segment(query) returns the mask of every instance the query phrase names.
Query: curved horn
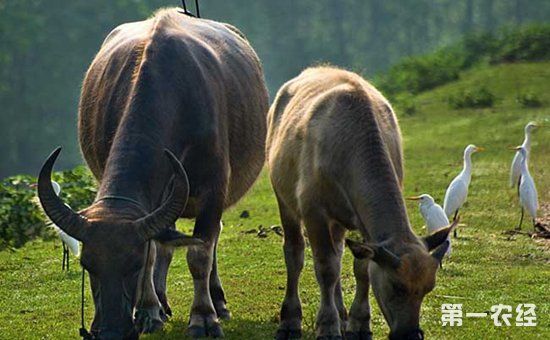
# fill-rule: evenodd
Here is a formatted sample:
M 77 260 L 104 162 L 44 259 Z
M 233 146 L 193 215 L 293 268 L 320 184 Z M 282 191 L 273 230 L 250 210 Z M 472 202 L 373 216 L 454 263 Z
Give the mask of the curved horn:
M 187 175 L 181 163 L 173 153 L 166 149 L 164 150 L 170 162 L 175 173 L 175 178 L 173 188 L 170 195 L 163 205 L 151 213 L 144 217 L 135 221 L 135 223 L 144 239 L 149 240 L 162 230 L 172 225 L 180 216 L 186 206 L 189 194 L 189 184 Z
M 86 229 L 89 225 L 88 221 L 82 216 L 74 211 L 64 203 L 56 194 L 52 186 L 51 179 L 51 174 L 54 164 L 60 153 L 62 148 L 59 147 L 51 153 L 45 162 L 41 169 L 38 180 L 38 196 L 41 204 L 46 214 L 55 225 L 71 236 L 83 242 L 86 235 Z

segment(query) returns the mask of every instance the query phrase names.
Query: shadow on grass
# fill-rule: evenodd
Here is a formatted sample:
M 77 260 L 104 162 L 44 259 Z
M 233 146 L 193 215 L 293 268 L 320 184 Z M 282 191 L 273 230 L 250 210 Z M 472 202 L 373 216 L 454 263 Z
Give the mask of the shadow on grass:
M 274 339 L 277 328 L 277 324 L 273 322 L 256 320 L 234 318 L 231 320 L 222 322 L 225 338 L 230 340 L 235 339 L 259 340 L 270 339 Z M 187 323 L 180 319 L 170 321 L 165 325 L 165 329 L 159 332 L 142 337 L 144 339 L 152 340 L 163 339 L 192 339 L 187 336 Z M 302 339 L 306 340 L 315 338 L 313 332 L 305 326 L 302 332 Z

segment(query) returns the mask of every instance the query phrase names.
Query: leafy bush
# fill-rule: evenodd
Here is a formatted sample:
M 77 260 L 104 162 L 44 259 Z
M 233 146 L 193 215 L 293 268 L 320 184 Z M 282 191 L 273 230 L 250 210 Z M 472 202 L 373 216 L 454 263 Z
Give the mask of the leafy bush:
M 543 106 L 543 102 L 542 101 L 538 96 L 537 94 L 533 93 L 523 93 L 517 95 L 516 100 L 522 107 L 531 108 L 537 108 Z
M 36 183 L 36 178 L 28 175 L 19 175 L 4 179 L 0 185 L 0 248 L 11 247 L 20 247 L 30 240 L 39 237 L 47 237 L 51 235 L 46 225 L 48 221 L 37 202 L 35 189 L 31 188 L 31 184 Z M 85 167 L 81 166 L 72 170 L 54 173 L 53 179 L 59 183 L 62 189 L 61 194 L 62 199 L 74 209 L 79 210 L 92 203 L 95 193 L 95 182 L 90 172 Z
M 408 116 L 412 116 L 416 114 L 417 110 L 417 108 L 416 104 L 414 100 L 414 96 L 407 94 L 400 94 L 395 98 L 394 103 L 395 106 L 397 110 L 397 112 L 400 112 Z
M 550 60 L 550 24 L 538 24 L 519 28 L 501 30 L 495 34 L 487 33 L 470 33 L 457 43 L 443 48 L 430 54 L 407 58 L 390 68 L 387 74 L 378 79 L 377 84 L 381 89 L 391 97 L 398 93 L 406 92 L 416 94 L 458 79 L 460 72 L 482 62 L 498 63 L 522 61 L 535 61 Z
M 448 100 L 450 106 L 455 109 L 468 108 L 481 108 L 492 107 L 496 99 L 494 95 L 489 90 L 484 87 L 474 90 L 466 90 L 459 94 L 454 96 L 451 96 Z
M 490 56 L 495 54 L 499 47 L 499 41 L 498 37 L 490 33 L 483 32 L 479 33 L 473 33 L 467 34 L 456 46 L 448 48 L 451 50 L 454 49 L 456 57 L 460 58 L 461 65 L 461 69 L 467 69 L 481 62 L 490 60 Z
M 97 184 L 93 176 L 86 166 L 79 166 L 71 170 L 58 172 L 53 175 L 53 179 L 61 185 L 61 196 L 64 202 L 70 205 L 75 211 L 80 210 L 92 204 L 96 194 L 96 188 Z
M 443 53 L 437 53 L 424 56 L 407 58 L 403 61 L 391 68 L 381 82 L 380 86 L 383 91 L 392 94 L 403 92 L 408 92 L 414 94 L 427 90 L 457 79 L 460 71 L 460 65 L 453 56 Z
M 30 188 L 30 184 L 35 182 L 34 178 L 30 176 L 16 176 L 5 179 L 0 185 L 0 249 L 7 246 L 16 247 L 20 247 L 29 240 L 36 237 L 45 235 L 45 222 L 41 212 L 33 202 L 35 192 Z
M 491 63 L 500 63 L 524 61 L 541 61 L 550 59 L 550 25 L 532 25 L 515 30 L 507 30 L 503 31 L 502 36 L 499 41 L 499 48 L 492 56 Z

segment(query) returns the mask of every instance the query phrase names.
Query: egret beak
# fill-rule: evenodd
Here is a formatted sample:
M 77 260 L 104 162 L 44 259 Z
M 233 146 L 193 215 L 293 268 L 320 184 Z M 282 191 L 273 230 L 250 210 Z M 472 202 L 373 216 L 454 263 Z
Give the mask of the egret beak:
M 422 198 L 419 196 L 411 196 L 413 197 L 408 197 L 405 199 L 410 200 L 419 200 Z
M 485 148 L 483 147 L 476 147 L 476 152 L 480 152 L 485 151 Z
M 521 147 L 522 146 L 515 146 L 517 147 L 510 146 L 512 147 L 508 147 L 508 150 L 514 151 L 518 151 Z

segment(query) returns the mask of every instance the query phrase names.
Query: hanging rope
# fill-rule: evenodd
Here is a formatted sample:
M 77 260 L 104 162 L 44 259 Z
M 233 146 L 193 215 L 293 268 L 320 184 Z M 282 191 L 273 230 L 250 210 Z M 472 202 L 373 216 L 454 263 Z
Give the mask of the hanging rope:
M 189 11 L 188 11 L 185 0 L 182 0 L 183 12 L 185 14 L 189 16 L 194 17 L 201 18 L 200 14 L 199 1 L 200 0 L 195 0 L 196 16 Z
M 84 308 L 85 306 L 85 270 L 86 269 L 82 268 L 81 289 L 81 328 L 79 329 L 79 333 L 83 340 L 93 340 L 94 338 L 92 334 L 86 329 L 85 322 Z

